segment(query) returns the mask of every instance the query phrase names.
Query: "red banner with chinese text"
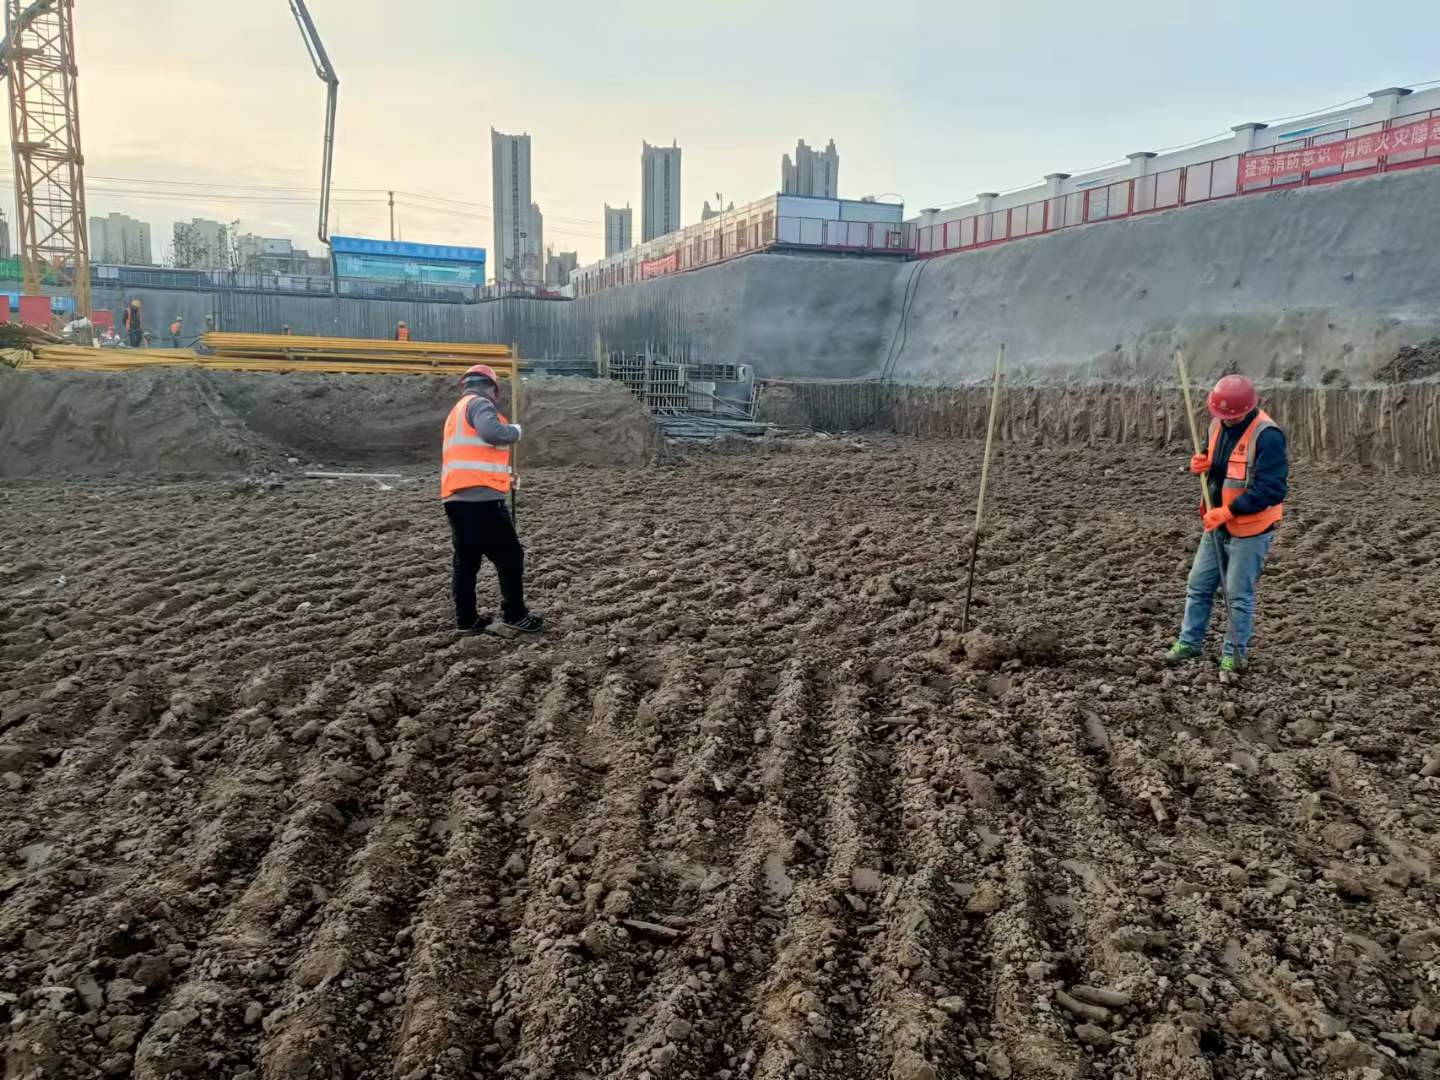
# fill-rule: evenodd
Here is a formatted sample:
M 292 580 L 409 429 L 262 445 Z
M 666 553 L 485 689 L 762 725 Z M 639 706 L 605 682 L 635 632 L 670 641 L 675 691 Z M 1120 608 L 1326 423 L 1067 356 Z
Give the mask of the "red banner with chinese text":
M 641 279 L 646 279 L 678 271 L 679 255 L 678 251 L 673 251 L 667 255 L 656 259 L 641 262 L 640 272 Z
M 1246 155 L 1242 161 L 1239 179 L 1240 185 L 1264 183 L 1278 177 L 1286 177 L 1313 170 L 1339 167 L 1404 152 L 1427 150 L 1440 145 L 1440 117 L 1432 117 L 1363 136 L 1302 149 L 1262 151 Z

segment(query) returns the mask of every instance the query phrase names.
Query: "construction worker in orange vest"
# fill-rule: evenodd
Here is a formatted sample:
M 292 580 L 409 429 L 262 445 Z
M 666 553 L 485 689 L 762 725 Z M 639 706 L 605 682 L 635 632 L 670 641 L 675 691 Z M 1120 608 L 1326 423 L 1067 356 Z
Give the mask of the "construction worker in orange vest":
M 1257 583 L 1282 516 L 1289 483 L 1286 435 L 1260 407 L 1254 383 L 1240 375 L 1221 377 L 1208 397 L 1208 407 L 1213 417 L 1204 452 L 1191 457 L 1190 472 L 1206 477 L 1212 509 L 1203 514 L 1204 529 L 1188 579 L 1186 607 L 1180 637 L 1165 655 L 1165 662 L 1174 665 L 1202 655 L 1215 595 L 1223 577 L 1229 605 L 1227 633 L 1220 662 L 1221 677 L 1233 677 L 1246 666 L 1248 645 L 1253 631 Z
M 181 315 L 177 314 L 170 325 L 169 330 L 172 348 L 179 348 L 183 331 L 183 319 Z
M 397 324 L 395 335 L 395 341 L 406 341 L 410 340 L 410 333 L 405 321 L 401 320 Z
M 476 580 L 484 558 L 489 558 L 496 568 L 502 599 L 501 619 L 509 627 L 530 635 L 544 630 L 543 620 L 527 611 L 523 588 L 524 553 L 505 502 L 513 483 L 510 448 L 521 439 L 521 425 L 508 423 L 497 407 L 499 388 L 496 373 L 486 364 L 470 367 L 462 377 L 462 396 L 452 408 L 445 422 L 442 450 L 441 497 L 452 534 L 453 558 L 452 590 L 458 629 L 470 633 L 483 631 L 493 619 L 477 611 Z

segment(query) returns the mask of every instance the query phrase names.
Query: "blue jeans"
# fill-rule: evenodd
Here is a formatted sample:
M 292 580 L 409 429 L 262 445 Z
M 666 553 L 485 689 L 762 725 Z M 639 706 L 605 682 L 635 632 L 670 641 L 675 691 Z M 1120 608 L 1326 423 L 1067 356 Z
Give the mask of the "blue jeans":
M 1274 531 L 1243 538 L 1231 536 L 1222 526 L 1215 533 L 1202 536 L 1194 558 L 1187 585 L 1187 601 L 1180 638 L 1181 642 L 1198 650 L 1203 648 L 1222 571 L 1230 603 L 1229 630 L 1223 649 L 1224 654 L 1244 658 L 1253 630 L 1257 583 L 1274 536 Z M 1216 557 L 1216 544 L 1213 537 L 1219 535 L 1219 563 Z

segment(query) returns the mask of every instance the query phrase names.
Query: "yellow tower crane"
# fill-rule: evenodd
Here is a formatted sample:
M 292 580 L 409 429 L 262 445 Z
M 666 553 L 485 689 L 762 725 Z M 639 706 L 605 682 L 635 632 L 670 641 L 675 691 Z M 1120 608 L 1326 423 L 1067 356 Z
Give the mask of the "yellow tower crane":
M 91 309 L 87 225 L 73 29 L 73 0 L 42 0 L 26 5 L 24 0 L 5 0 L 4 74 L 7 78 L 17 217 L 17 245 L 21 261 L 24 293 L 37 294 L 48 273 L 55 282 L 73 289 L 76 313 L 88 317 Z

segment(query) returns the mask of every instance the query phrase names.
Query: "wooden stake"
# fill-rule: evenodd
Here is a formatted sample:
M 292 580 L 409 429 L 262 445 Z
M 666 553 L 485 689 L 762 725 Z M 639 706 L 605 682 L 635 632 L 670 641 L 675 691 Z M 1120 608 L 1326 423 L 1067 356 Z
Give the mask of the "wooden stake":
M 510 375 L 512 395 L 510 423 L 521 423 L 521 413 L 520 364 L 518 342 L 511 345 L 512 366 Z M 518 460 L 518 441 L 510 446 L 510 468 L 511 476 L 510 507 L 512 519 L 518 530 L 517 505 L 516 493 L 519 479 Z
M 978 557 L 978 551 L 993 443 L 994 439 L 1003 372 L 1004 346 L 1002 342 L 997 352 L 993 379 L 987 431 L 977 503 L 976 516 L 969 565 L 966 594 L 962 610 L 962 634 L 970 629 L 968 618 Z

